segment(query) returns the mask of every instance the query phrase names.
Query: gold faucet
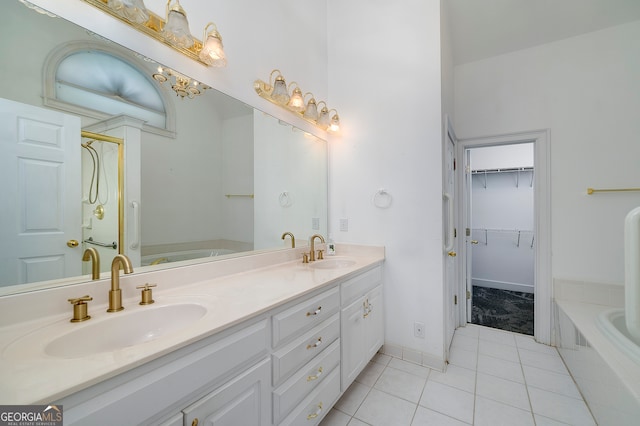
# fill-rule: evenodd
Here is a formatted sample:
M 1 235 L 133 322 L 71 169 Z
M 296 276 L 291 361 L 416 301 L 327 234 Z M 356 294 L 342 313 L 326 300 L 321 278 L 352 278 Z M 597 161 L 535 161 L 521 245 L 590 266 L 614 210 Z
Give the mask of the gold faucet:
M 322 243 L 326 243 L 323 237 L 319 234 L 315 234 L 311 237 L 310 242 L 310 254 L 309 259 L 310 261 L 314 261 L 316 260 L 315 255 L 315 247 L 314 242 L 316 238 L 319 238 Z
M 115 312 L 123 310 L 121 290 L 119 284 L 119 272 L 121 265 L 125 274 L 129 274 L 134 271 L 129 258 L 125 255 L 119 254 L 113 258 L 111 269 L 111 289 L 109 292 L 109 308 L 106 312 Z
M 87 261 L 92 260 L 92 280 L 98 280 L 100 277 L 100 261 L 98 251 L 94 248 L 87 248 L 83 254 L 82 260 Z
M 291 239 L 291 248 L 295 248 L 295 238 L 292 232 L 286 232 L 282 234 L 282 240 L 284 240 L 287 235 L 289 235 Z

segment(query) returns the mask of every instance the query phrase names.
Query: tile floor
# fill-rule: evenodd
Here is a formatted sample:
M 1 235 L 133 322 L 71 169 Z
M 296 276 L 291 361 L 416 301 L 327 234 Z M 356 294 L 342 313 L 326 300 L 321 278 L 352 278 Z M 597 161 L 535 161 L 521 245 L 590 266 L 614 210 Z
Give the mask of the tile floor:
M 446 374 L 380 353 L 371 361 L 322 422 L 321 426 L 349 426 L 378 425 L 382 426 L 423 425 L 509 425 L 596 425 L 574 382 L 555 348 L 539 344 L 529 336 L 473 325 L 456 330 L 451 349 L 450 362 Z

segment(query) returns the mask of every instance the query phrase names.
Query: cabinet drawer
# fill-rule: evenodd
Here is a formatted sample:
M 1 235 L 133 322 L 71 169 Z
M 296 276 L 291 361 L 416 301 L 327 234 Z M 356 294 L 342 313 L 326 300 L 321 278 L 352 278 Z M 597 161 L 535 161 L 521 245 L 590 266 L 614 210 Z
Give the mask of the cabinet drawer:
M 276 424 L 285 416 L 302 400 L 322 382 L 334 368 L 338 366 L 340 362 L 340 341 L 339 339 L 334 342 L 319 355 L 296 373 L 273 392 L 273 409 L 274 423 Z
M 259 363 L 228 382 L 183 410 L 185 425 L 229 425 L 258 426 L 268 424 L 270 420 L 268 403 L 269 397 L 269 360 L 266 359 Z
M 290 425 L 300 426 L 301 425 L 317 425 L 321 420 L 331 409 L 340 394 L 340 389 L 339 368 L 335 368 L 319 386 L 280 424 L 281 426 Z
M 273 337 L 273 347 L 277 347 L 280 343 L 297 334 L 321 322 L 330 316 L 339 309 L 339 289 L 336 287 L 290 308 L 272 317 Z
M 357 298 L 365 294 L 369 290 L 382 283 L 382 267 L 377 267 L 364 273 L 363 273 L 342 283 L 341 288 L 341 297 L 343 306 L 347 305 Z
M 337 313 L 330 318 L 326 320 L 286 346 L 272 354 L 273 368 L 273 385 L 277 386 L 292 373 L 320 353 L 325 347 L 329 345 L 338 338 L 340 333 L 339 318 L 339 314 Z

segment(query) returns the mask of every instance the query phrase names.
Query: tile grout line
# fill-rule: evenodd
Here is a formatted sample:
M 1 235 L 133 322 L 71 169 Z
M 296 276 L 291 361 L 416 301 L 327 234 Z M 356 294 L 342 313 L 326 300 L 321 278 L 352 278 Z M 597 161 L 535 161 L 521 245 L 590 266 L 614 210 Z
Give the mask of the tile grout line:
M 518 359 L 520 364 L 520 368 L 522 373 L 525 389 L 530 409 L 531 417 L 535 426 L 536 422 L 535 415 L 533 407 L 529 390 L 529 386 L 527 383 L 527 379 L 524 370 L 524 365 L 523 365 L 520 353 L 520 348 L 517 341 L 514 335 L 514 340 L 516 344 L 516 350 L 518 355 Z

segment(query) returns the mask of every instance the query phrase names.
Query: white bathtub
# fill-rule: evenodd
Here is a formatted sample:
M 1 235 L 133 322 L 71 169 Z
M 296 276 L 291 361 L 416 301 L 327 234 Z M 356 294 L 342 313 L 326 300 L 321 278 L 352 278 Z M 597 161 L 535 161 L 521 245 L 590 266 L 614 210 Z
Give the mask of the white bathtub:
M 620 329 L 624 322 L 621 309 L 603 305 L 565 300 L 556 300 L 556 341 L 559 352 L 580 390 L 591 411 L 599 425 L 637 425 L 640 417 L 640 349 L 627 337 L 624 329 Z
M 640 367 L 640 348 L 627 329 L 625 321 L 624 309 L 610 309 L 599 314 L 596 322 L 599 328 L 618 350 L 631 359 Z
M 212 257 L 225 255 L 235 253 L 233 250 L 216 248 L 212 249 L 203 249 L 189 250 L 174 252 L 162 253 L 142 256 L 141 261 L 142 266 L 154 265 L 173 262 L 195 259 L 208 257 Z

